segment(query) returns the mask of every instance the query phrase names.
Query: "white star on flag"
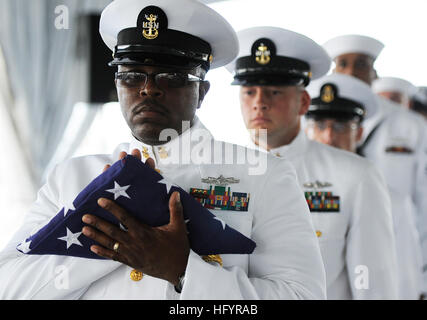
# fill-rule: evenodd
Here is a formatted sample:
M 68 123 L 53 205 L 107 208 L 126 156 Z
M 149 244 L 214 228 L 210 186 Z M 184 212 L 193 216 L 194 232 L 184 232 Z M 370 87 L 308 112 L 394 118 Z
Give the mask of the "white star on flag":
M 170 181 L 165 178 L 162 178 L 164 179 L 158 181 L 158 183 L 161 183 L 166 185 L 167 193 L 168 195 L 172 186 L 179 187 L 176 184 Z
M 220 222 L 221 222 L 223 229 L 224 230 L 225 230 L 226 224 L 224 221 L 217 217 L 214 217 L 214 219 Z
M 106 191 L 114 194 L 114 200 L 115 200 L 121 196 L 122 196 L 126 197 L 130 199 L 130 197 L 126 192 L 126 191 L 130 186 L 131 185 L 121 187 L 115 180 L 114 182 L 114 187 L 115 188 L 106 190 Z
M 18 249 L 24 253 L 28 253 L 31 249 L 30 250 L 31 239 L 30 241 L 21 243 L 17 248 Z
M 65 204 L 63 208 L 64 210 L 64 217 L 66 217 L 66 215 L 70 212 L 68 211 L 72 211 L 76 210 L 73 204 L 74 203 L 69 203 L 71 204 Z
M 67 234 L 66 236 L 59 238 L 58 239 L 58 240 L 62 240 L 67 242 L 67 250 L 71 245 L 75 244 L 78 245 L 83 246 L 78 239 L 82 232 L 73 233 L 67 228 L 66 227 Z

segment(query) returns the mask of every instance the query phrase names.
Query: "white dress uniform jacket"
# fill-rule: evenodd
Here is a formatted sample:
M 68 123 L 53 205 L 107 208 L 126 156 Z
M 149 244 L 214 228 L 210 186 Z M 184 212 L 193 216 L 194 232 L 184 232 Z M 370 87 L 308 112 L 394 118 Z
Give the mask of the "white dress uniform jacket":
M 370 162 L 354 154 L 309 140 L 302 130 L 291 144 L 270 150 L 271 153 L 292 162 L 296 169 L 300 185 L 305 192 L 331 192 L 335 196 L 340 196 L 340 203 L 339 212 L 310 212 L 317 233 L 326 273 L 328 299 L 394 299 L 398 298 L 397 267 L 390 198 L 384 179 Z
M 291 163 L 265 156 L 266 172 L 260 175 L 248 174 L 249 162 L 243 161 L 241 165 L 223 163 L 233 163 L 227 150 L 234 150 L 231 156 L 250 154 L 248 149 L 214 141 L 210 133 L 192 140 L 194 129 L 206 130 L 198 120 L 192 129 L 160 147 L 151 147 L 136 140 L 119 146 L 112 155 L 95 155 L 71 159 L 57 166 L 49 176 L 46 183 L 38 193 L 38 198 L 27 216 L 23 225 L 0 255 L 0 299 L 324 299 L 326 295 L 325 273 L 318 244 L 305 200 L 298 184 L 295 171 Z M 129 153 L 135 148 L 146 150 L 155 161 L 163 176 L 188 191 L 191 187 L 208 188 L 208 184 L 202 183 L 201 178 L 225 176 L 240 179 L 239 183 L 229 185 L 233 191 L 251 193 L 248 212 L 212 210 L 220 219 L 254 240 L 257 246 L 252 255 L 222 255 L 223 267 L 206 262 L 194 252 L 190 252 L 182 294 L 176 293 L 173 286 L 166 281 L 146 275 L 138 282 L 130 280 L 131 268 L 118 262 L 51 255 L 25 255 L 15 249 L 17 244 L 44 225 L 65 205 L 70 203 L 87 184 L 102 172 L 103 166 L 117 162 L 119 152 L 124 150 Z M 193 155 L 203 155 L 209 164 L 190 164 L 176 163 L 182 150 L 181 157 L 188 157 L 189 152 Z M 223 155 L 219 149 L 212 151 L 211 146 L 224 147 Z M 185 141 L 191 141 L 189 149 L 185 149 Z
M 397 260 L 399 279 L 399 299 L 406 300 L 418 300 L 422 291 L 422 254 L 418 232 L 416 226 L 414 208 L 412 200 L 409 196 L 405 196 L 389 188 L 392 204 L 393 220 L 396 244 Z
M 374 128 L 378 125 L 364 149 L 364 155 L 374 163 L 380 170 L 383 174 L 388 185 L 405 197 L 408 196 L 413 202 L 415 209 L 417 226 L 423 253 L 423 260 L 424 270 L 423 281 L 424 285 L 423 291 L 427 293 L 427 178 L 427 126 L 425 120 L 417 114 L 381 97 L 378 97 L 380 111 L 377 116 L 371 119 L 367 119 L 364 124 L 364 133 L 365 139 Z M 399 152 L 393 149 L 393 147 L 405 147 L 408 152 Z

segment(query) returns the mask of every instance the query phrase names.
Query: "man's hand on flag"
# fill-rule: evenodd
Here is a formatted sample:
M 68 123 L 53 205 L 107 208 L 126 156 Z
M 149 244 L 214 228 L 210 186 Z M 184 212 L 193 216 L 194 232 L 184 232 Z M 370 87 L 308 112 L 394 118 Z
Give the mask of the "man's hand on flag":
M 131 155 L 141 160 L 142 158 L 140 150 L 136 149 L 133 149 L 131 153 Z M 155 168 L 155 164 L 153 159 L 152 158 L 148 158 L 145 163 L 149 165 L 154 171 Z M 120 160 L 124 159 L 127 155 L 127 153 L 125 151 L 121 151 L 119 154 L 119 160 Z M 112 165 L 108 164 L 104 166 L 103 172 L 104 172 L 110 168 L 111 166 Z
M 84 215 L 82 221 L 91 226 L 85 226 L 82 230 L 84 235 L 94 240 L 101 245 L 91 245 L 91 251 L 100 256 L 121 262 L 148 275 L 166 280 L 175 285 L 179 282 L 179 277 L 185 272 L 190 248 L 179 192 L 174 191 L 171 196 L 169 202 L 170 219 L 169 224 L 158 227 L 151 227 L 140 222 L 129 213 L 112 200 L 104 198 L 98 199 L 98 205 L 114 215 L 126 229 L 125 231 L 101 218 L 88 214 Z M 141 153 L 136 149 L 130 154 L 141 160 Z M 154 161 L 150 157 L 146 162 L 154 169 Z M 118 158 L 122 159 L 127 156 L 125 152 L 121 152 Z M 108 169 L 110 165 L 105 165 L 104 171 Z

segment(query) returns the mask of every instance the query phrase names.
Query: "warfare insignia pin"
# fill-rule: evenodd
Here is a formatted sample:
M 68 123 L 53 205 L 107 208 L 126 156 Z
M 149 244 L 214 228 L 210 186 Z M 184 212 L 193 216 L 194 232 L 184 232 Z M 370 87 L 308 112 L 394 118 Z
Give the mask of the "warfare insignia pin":
M 226 178 L 222 175 L 221 174 L 218 178 L 210 177 L 201 179 L 201 182 L 209 184 L 212 184 L 221 186 L 225 186 L 231 184 L 239 183 L 241 181 L 238 179 L 233 178 L 235 177 L 230 177 Z
M 314 181 L 316 182 L 308 182 L 303 184 L 304 187 L 309 188 L 319 189 L 322 188 L 331 187 L 332 185 L 332 183 L 328 182 L 321 182 L 318 180 Z

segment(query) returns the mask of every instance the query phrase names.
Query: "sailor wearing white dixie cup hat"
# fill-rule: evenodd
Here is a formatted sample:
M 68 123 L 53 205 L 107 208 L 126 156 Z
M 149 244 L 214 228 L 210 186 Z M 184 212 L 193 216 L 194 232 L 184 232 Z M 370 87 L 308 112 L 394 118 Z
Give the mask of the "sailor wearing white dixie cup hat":
M 0 257 L 0 298 L 73 299 L 324 299 L 326 295 L 325 274 L 319 246 L 305 200 L 298 184 L 295 171 L 290 163 L 241 147 L 216 141 L 194 114 L 210 85 L 202 79 L 209 68 L 221 66 L 236 57 L 238 44 L 235 32 L 223 18 L 210 8 L 196 1 L 186 0 L 115 0 L 103 11 L 100 28 L 102 37 L 114 52 L 113 65 L 119 65 L 116 82 L 121 108 L 134 137 L 129 143 L 121 144 L 112 154 L 88 156 L 72 159 L 58 166 L 49 176 L 25 222 Z M 215 216 L 224 229 L 228 224 L 256 242 L 257 246 L 252 254 L 226 254 L 214 257 L 201 257 L 189 248 L 185 224 L 173 201 L 175 192 L 170 199 L 170 224 L 159 229 L 137 224 L 126 225 L 128 232 L 106 224 L 102 219 L 91 216 L 97 223 L 86 222 L 91 227 L 82 229 L 83 234 L 76 236 L 93 238 L 101 245 L 91 248 L 95 253 L 119 261 L 86 259 L 67 256 L 42 256 L 22 254 L 15 249 L 16 245 L 30 233 L 44 224 L 65 204 L 70 202 L 93 179 L 100 174 L 103 167 L 117 160 L 120 151 L 131 153 L 145 161 L 149 158 L 167 182 L 166 191 L 176 185 L 196 196 Z M 70 277 L 67 290 L 55 285 L 58 266 L 62 266 Z M 179 133 L 167 142 L 158 135 L 165 130 Z M 252 166 L 257 154 L 262 162 L 258 171 Z M 241 163 L 242 155 L 253 157 L 249 161 Z M 117 235 L 130 240 L 120 242 Z M 185 122 L 190 123 L 189 128 L 181 128 Z
M 362 122 L 374 114 L 377 107 L 374 94 L 368 85 L 354 77 L 341 74 L 332 74 L 312 82 L 307 89 L 312 98 L 311 104 L 307 115 L 307 133 L 309 138 L 314 140 L 353 152 L 356 151 L 357 140 L 361 138 L 362 128 Z M 390 188 L 396 246 L 400 299 L 418 299 L 421 292 L 422 260 L 418 234 L 413 216 L 410 212 L 411 208 L 411 201 Z M 387 250 L 394 250 L 392 244 Z
M 406 108 L 410 108 L 410 101 L 417 91 L 417 88 L 410 82 L 404 79 L 393 77 L 380 77 L 382 78 L 375 79 L 372 84 L 372 90 L 377 94 L 389 100 L 399 104 Z
M 280 158 L 290 160 L 296 168 L 299 182 L 304 191 L 319 242 L 326 271 L 328 299 L 392 299 L 397 297 L 396 266 L 396 258 L 394 250 L 390 250 L 390 244 L 394 244 L 394 239 L 389 196 L 384 182 L 378 171 L 367 161 L 353 154 L 309 140 L 301 129 L 300 121 L 310 105 L 310 97 L 305 88 L 311 80 L 323 76 L 329 70 L 330 60 L 324 50 L 312 40 L 303 35 L 284 29 L 272 27 L 255 27 L 238 32 L 240 51 L 236 60 L 226 68 L 234 73 L 234 84 L 240 85 L 240 101 L 243 118 L 247 128 L 254 133 L 251 137 L 251 146 L 257 145 Z M 262 136 L 261 129 L 267 129 L 266 139 Z
M 383 174 L 389 186 L 404 195 L 410 198 L 415 206 L 417 226 L 423 251 L 424 287 L 423 291 L 427 294 L 427 196 L 427 136 L 427 129 L 424 119 L 418 114 L 382 97 L 377 96 L 379 111 L 375 116 L 363 122 L 364 131 L 362 142 L 358 149 L 358 153 L 373 161 Z M 335 63 L 334 72 L 348 74 L 360 79 L 372 87 L 372 83 L 376 77 L 376 72 L 374 68 L 374 63 L 384 46 L 380 41 L 369 37 L 358 35 L 344 35 L 329 40 L 323 46 Z

